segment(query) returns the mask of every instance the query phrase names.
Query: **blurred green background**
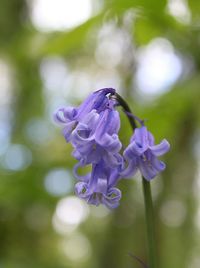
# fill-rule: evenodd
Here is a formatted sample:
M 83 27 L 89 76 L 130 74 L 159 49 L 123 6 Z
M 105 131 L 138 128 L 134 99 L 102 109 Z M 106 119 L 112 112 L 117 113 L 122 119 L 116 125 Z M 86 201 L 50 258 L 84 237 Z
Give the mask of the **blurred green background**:
M 141 118 L 147 119 L 147 125 L 158 141 L 165 137 L 171 142 L 171 150 L 163 160 L 168 164 L 164 173 L 151 182 L 155 209 L 155 217 L 159 268 L 200 268 L 200 85 L 200 3 L 196 0 L 92 0 L 1 0 L 0 17 L 0 268 L 66 268 L 122 268 L 141 267 L 128 253 L 132 253 L 147 262 L 146 249 L 145 222 L 141 180 L 139 176 L 132 180 L 123 180 L 119 186 L 123 193 L 120 207 L 111 212 L 103 207 L 91 207 L 74 196 L 73 189 L 75 181 L 72 174 L 72 168 L 75 163 L 71 156 L 71 146 L 65 143 L 59 129 L 52 120 L 53 111 L 61 105 L 78 105 L 91 91 L 105 87 L 114 87 L 129 103 L 133 111 Z M 131 132 L 126 119 L 122 114 L 122 124 L 120 134 L 123 143 L 127 145 Z

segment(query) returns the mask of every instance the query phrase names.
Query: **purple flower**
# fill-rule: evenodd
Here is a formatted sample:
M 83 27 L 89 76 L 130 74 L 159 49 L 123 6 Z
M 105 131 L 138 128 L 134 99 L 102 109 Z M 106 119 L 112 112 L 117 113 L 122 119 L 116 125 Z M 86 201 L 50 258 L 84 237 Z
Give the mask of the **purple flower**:
M 102 159 L 111 166 L 114 166 L 120 164 L 119 161 L 122 161 L 122 157 L 118 154 L 121 148 L 121 142 L 119 141 L 118 134 L 120 123 L 119 113 L 113 109 L 114 102 L 110 100 L 106 109 L 99 114 L 94 109 L 89 113 L 85 117 L 76 127 L 72 132 L 71 137 L 71 142 L 75 149 L 73 153 L 74 157 L 78 160 L 83 159 L 85 162 L 85 164 L 94 163 L 98 163 Z
M 129 145 L 125 150 L 123 156 L 120 152 L 122 145 L 119 139 L 118 134 L 120 126 L 120 119 L 118 111 L 115 110 L 115 107 L 120 104 L 128 111 L 126 103 L 123 100 L 112 88 L 104 88 L 93 93 L 78 107 L 63 107 L 57 110 L 54 115 L 55 121 L 63 126 L 63 134 L 67 142 L 71 143 L 74 149 L 72 155 L 79 161 L 74 167 L 74 175 L 78 181 L 75 187 L 76 195 L 85 200 L 90 204 L 96 205 L 103 204 L 109 208 L 116 208 L 119 204 L 121 198 L 121 194 L 120 190 L 116 188 L 118 181 L 123 177 L 128 177 L 135 174 L 138 168 L 146 180 L 150 180 L 165 168 L 165 164 L 156 158 L 169 150 L 169 144 L 165 139 L 158 145 L 154 145 L 154 139 L 151 133 L 147 131 L 145 126 L 136 128 Z M 90 165 L 92 171 L 87 174 L 80 176 L 77 169 Z M 127 111 L 128 116 L 140 122 L 143 122 Z
M 121 198 L 121 191 L 115 187 L 116 184 L 119 178 L 119 173 L 114 169 L 109 168 L 102 159 L 98 164 L 93 164 L 92 167 L 92 172 L 81 181 L 76 184 L 75 187 L 75 192 L 77 196 L 85 200 L 90 204 L 92 204 L 98 206 L 99 204 L 103 204 L 109 208 L 111 209 L 115 208 L 119 205 L 119 201 Z
M 63 129 L 63 134 L 67 142 L 71 141 L 70 140 L 71 134 L 74 129 L 75 129 L 77 124 L 83 120 L 85 116 L 87 116 L 92 110 L 96 110 L 97 113 L 99 113 L 105 109 L 105 108 L 108 104 L 109 100 L 107 96 L 107 94 L 114 94 L 115 90 L 111 88 L 106 88 L 94 92 L 90 94 L 86 100 L 77 108 L 71 107 L 64 107 L 60 108 L 55 112 L 54 116 L 54 120 L 58 123 L 65 127 Z
M 118 133 L 120 126 L 120 122 L 119 113 L 115 110 L 116 100 L 109 98 L 108 94 L 114 95 L 115 89 L 107 88 L 92 93 L 78 108 L 70 107 L 58 109 L 54 116 L 56 122 L 57 122 L 64 126 L 63 131 L 64 136 L 67 142 L 70 142 L 74 148 L 73 155 L 79 162 L 74 166 L 74 174 L 78 181 L 75 188 L 76 194 L 87 201 L 88 203 L 96 205 L 103 204 L 110 208 L 113 208 L 118 206 L 121 196 L 121 192 L 115 186 L 121 175 L 119 175 L 123 168 L 124 161 L 119 152 L 122 146 L 118 137 Z M 80 168 L 90 164 L 92 165 L 92 172 L 87 174 L 84 176 L 80 176 L 77 171 Z
M 156 145 L 154 143 L 154 139 L 153 135 L 149 132 L 145 126 L 139 127 L 141 128 L 136 128 L 134 133 L 130 141 L 130 143 L 124 152 L 124 157 L 128 164 L 127 168 L 121 173 L 122 176 L 127 177 L 134 175 L 139 168 L 141 173 L 146 180 L 151 180 L 159 173 L 165 169 L 165 164 L 161 161 L 156 158 L 162 155 L 169 151 L 170 146 L 167 140 L 162 140 L 160 144 Z

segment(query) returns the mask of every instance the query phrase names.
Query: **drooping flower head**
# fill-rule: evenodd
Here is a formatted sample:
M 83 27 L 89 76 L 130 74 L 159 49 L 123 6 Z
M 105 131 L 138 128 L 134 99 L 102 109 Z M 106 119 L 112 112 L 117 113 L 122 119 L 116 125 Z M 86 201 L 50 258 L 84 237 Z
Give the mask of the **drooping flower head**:
M 77 123 L 82 121 L 92 110 L 96 110 L 97 114 L 104 110 L 107 105 L 108 105 L 108 101 L 107 94 L 114 94 L 115 90 L 111 88 L 106 88 L 94 92 L 90 94 L 82 104 L 78 107 L 77 108 L 73 107 L 62 107 L 57 110 L 54 114 L 54 119 L 55 121 L 63 126 L 63 134 L 67 142 L 71 141 L 70 140 L 71 134 L 74 128 L 76 127 Z
M 119 140 L 118 133 L 120 126 L 120 122 L 119 113 L 114 110 L 114 105 L 113 100 L 109 100 L 105 110 L 98 114 L 96 110 L 92 110 L 82 121 L 78 123 L 77 127 L 72 131 L 71 136 L 71 142 L 75 150 L 74 155 L 80 158 L 85 159 L 85 163 L 98 163 L 102 159 L 111 164 L 109 165 L 113 165 L 112 163 L 116 157 L 119 158 L 119 155 L 117 156 L 121 148 L 121 143 Z
M 99 204 L 103 204 L 109 208 L 114 208 L 118 206 L 119 205 L 119 201 L 121 198 L 121 191 L 115 187 L 116 184 L 119 177 L 119 173 L 111 168 L 110 169 L 102 159 L 99 163 L 95 164 L 92 165 L 92 171 L 89 178 L 85 181 L 81 181 L 77 183 L 75 187 L 75 191 L 76 195 L 85 200 L 90 204 L 92 204 L 98 206 Z
M 128 163 L 128 167 L 122 172 L 122 175 L 128 177 L 134 175 L 139 168 L 141 173 L 146 180 L 151 180 L 159 173 L 165 169 L 165 163 L 157 159 L 157 157 L 162 155 L 169 151 L 170 147 L 169 143 L 166 139 L 162 140 L 160 144 L 155 145 L 153 135 L 149 132 L 145 126 L 139 127 L 141 128 L 136 128 L 132 137 L 131 138 L 130 143 L 124 152 L 124 157 Z
M 169 149 L 169 144 L 165 139 L 159 144 L 155 146 L 153 136 L 143 124 L 143 121 L 131 114 L 128 106 L 124 100 L 111 88 L 104 88 L 93 93 L 78 107 L 63 107 L 58 109 L 54 115 L 55 121 L 63 126 L 63 134 L 67 142 L 71 143 L 74 149 L 72 154 L 78 162 L 74 167 L 74 176 L 78 181 L 75 186 L 75 191 L 76 195 L 85 200 L 90 204 L 96 205 L 103 204 L 109 208 L 114 208 L 118 206 L 121 198 L 121 191 L 116 186 L 119 180 L 125 177 L 129 177 L 135 174 L 138 169 L 146 180 L 151 180 L 160 172 L 165 169 L 165 164 L 156 158 L 166 153 Z M 122 155 L 122 145 L 119 139 L 118 134 L 120 127 L 120 119 L 119 114 L 116 108 L 119 104 L 124 108 L 125 112 L 128 117 L 132 116 L 131 124 L 134 129 L 136 127 L 135 120 L 142 124 L 141 128 L 136 128 L 128 146 Z M 78 175 L 78 170 L 87 165 L 91 165 L 91 172 L 83 176 Z
M 103 204 L 109 208 L 113 208 L 117 206 L 121 197 L 121 191 L 115 187 L 120 177 L 120 172 L 123 167 L 123 158 L 119 153 L 122 146 L 118 136 L 118 132 L 120 127 L 120 119 L 118 111 L 115 110 L 116 100 L 109 97 L 110 93 L 112 96 L 115 92 L 115 90 L 111 88 L 105 88 L 97 91 L 91 94 L 78 108 L 70 107 L 58 109 L 54 117 L 57 122 L 64 126 L 63 130 L 63 134 L 67 142 L 70 142 L 74 148 L 73 155 L 79 162 L 74 166 L 74 176 L 80 181 L 76 184 L 75 191 L 78 196 L 86 200 L 88 203 L 96 205 Z M 89 164 L 92 166 L 92 172 L 84 176 L 79 176 L 77 170 Z

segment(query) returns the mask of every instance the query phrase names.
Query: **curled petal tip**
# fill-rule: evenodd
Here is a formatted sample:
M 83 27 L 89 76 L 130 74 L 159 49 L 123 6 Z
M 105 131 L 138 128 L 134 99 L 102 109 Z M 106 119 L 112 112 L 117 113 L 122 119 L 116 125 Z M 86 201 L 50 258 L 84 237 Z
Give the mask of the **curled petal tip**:
M 169 142 L 165 139 L 164 139 L 159 143 L 161 144 L 151 146 L 149 147 L 151 151 L 155 156 L 159 156 L 163 155 L 169 151 L 170 150 L 170 146 Z

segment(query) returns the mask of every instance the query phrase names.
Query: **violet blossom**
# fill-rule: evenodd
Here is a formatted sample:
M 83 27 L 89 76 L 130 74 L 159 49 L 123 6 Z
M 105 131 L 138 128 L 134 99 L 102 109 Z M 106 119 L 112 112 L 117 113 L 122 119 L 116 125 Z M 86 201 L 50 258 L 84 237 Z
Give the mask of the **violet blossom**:
M 73 107 L 62 107 L 57 110 L 54 114 L 54 120 L 59 124 L 63 126 L 63 134 L 67 142 L 71 141 L 70 140 L 71 135 L 72 131 L 76 128 L 77 123 L 82 121 L 83 118 L 89 114 L 92 110 L 96 110 L 98 114 L 99 113 L 104 110 L 104 109 L 108 103 L 108 98 L 105 96 L 108 94 L 114 94 L 115 90 L 111 88 L 106 88 L 94 92 L 90 94 L 86 100 L 78 107 L 77 108 Z
M 120 158 L 119 152 L 122 146 L 118 136 L 118 132 L 120 127 L 120 122 L 119 113 L 114 110 L 114 104 L 112 100 L 110 100 L 105 110 L 98 114 L 95 109 L 88 113 L 85 117 L 77 126 L 71 133 L 71 143 L 75 149 L 73 153 L 74 156 L 77 160 L 84 159 L 85 164 L 94 163 L 98 163 L 102 159 L 110 165 L 113 166 L 118 165 L 118 161 L 121 157 Z
M 57 122 L 64 126 L 63 130 L 63 134 L 67 142 L 70 142 L 74 148 L 73 155 L 79 162 L 74 166 L 74 176 L 80 181 L 76 184 L 75 191 L 80 198 L 86 199 L 88 203 L 96 205 L 103 204 L 110 208 L 113 208 L 117 206 L 121 197 L 121 192 L 115 187 L 120 177 L 120 173 L 123 168 L 123 158 L 119 152 L 122 146 L 118 136 L 118 132 L 120 127 L 120 120 L 118 111 L 115 110 L 116 100 L 110 98 L 106 95 L 115 93 L 115 90 L 110 88 L 97 91 L 93 93 L 77 108 L 70 107 L 58 109 L 54 117 Z M 78 175 L 77 169 L 90 164 L 92 165 L 92 172 L 83 176 Z
M 133 176 L 138 169 L 146 180 L 151 180 L 159 173 L 164 170 L 165 164 L 156 158 L 169 150 L 169 144 L 165 139 L 159 144 L 155 146 L 153 135 L 149 132 L 145 126 L 136 128 L 128 146 L 122 155 L 122 145 L 119 139 L 118 134 L 120 127 L 120 118 L 116 107 L 120 105 L 126 108 L 128 107 L 121 97 L 111 88 L 106 88 L 94 92 L 78 107 L 63 107 L 58 109 L 54 115 L 54 119 L 63 127 L 63 134 L 67 142 L 71 143 L 74 149 L 72 154 L 78 162 L 74 167 L 74 176 L 78 181 L 75 186 L 75 191 L 76 195 L 85 200 L 90 204 L 96 205 L 103 204 L 109 208 L 116 208 L 119 204 L 121 197 L 121 191 L 116 186 L 119 180 L 123 178 Z M 79 175 L 78 170 L 88 165 L 91 165 L 91 172 L 85 175 Z M 141 124 L 143 121 L 134 116 L 130 113 L 128 108 L 125 112 L 129 117 L 131 116 Z
M 136 128 L 132 137 L 131 138 L 130 143 L 124 152 L 124 157 L 128 164 L 127 168 L 121 173 L 122 176 L 127 177 L 133 176 L 136 172 L 139 169 L 143 177 L 147 180 L 151 180 L 159 173 L 165 169 L 165 163 L 157 159 L 157 157 L 162 155 L 169 151 L 170 146 L 167 140 L 163 139 L 159 145 L 155 145 L 153 135 L 149 132 L 145 126 L 139 127 L 141 128 Z
M 85 200 L 90 204 L 92 204 L 98 206 L 99 204 L 103 204 L 109 208 L 111 208 L 109 209 L 115 208 L 119 205 L 119 201 L 121 198 L 121 191 L 115 187 L 119 178 L 119 174 L 116 169 L 113 169 L 107 166 L 105 162 L 102 159 L 99 163 L 95 164 L 92 165 L 92 171 L 89 175 L 89 177 L 85 178 L 85 180 L 78 182 L 75 186 L 75 191 L 76 195 Z

